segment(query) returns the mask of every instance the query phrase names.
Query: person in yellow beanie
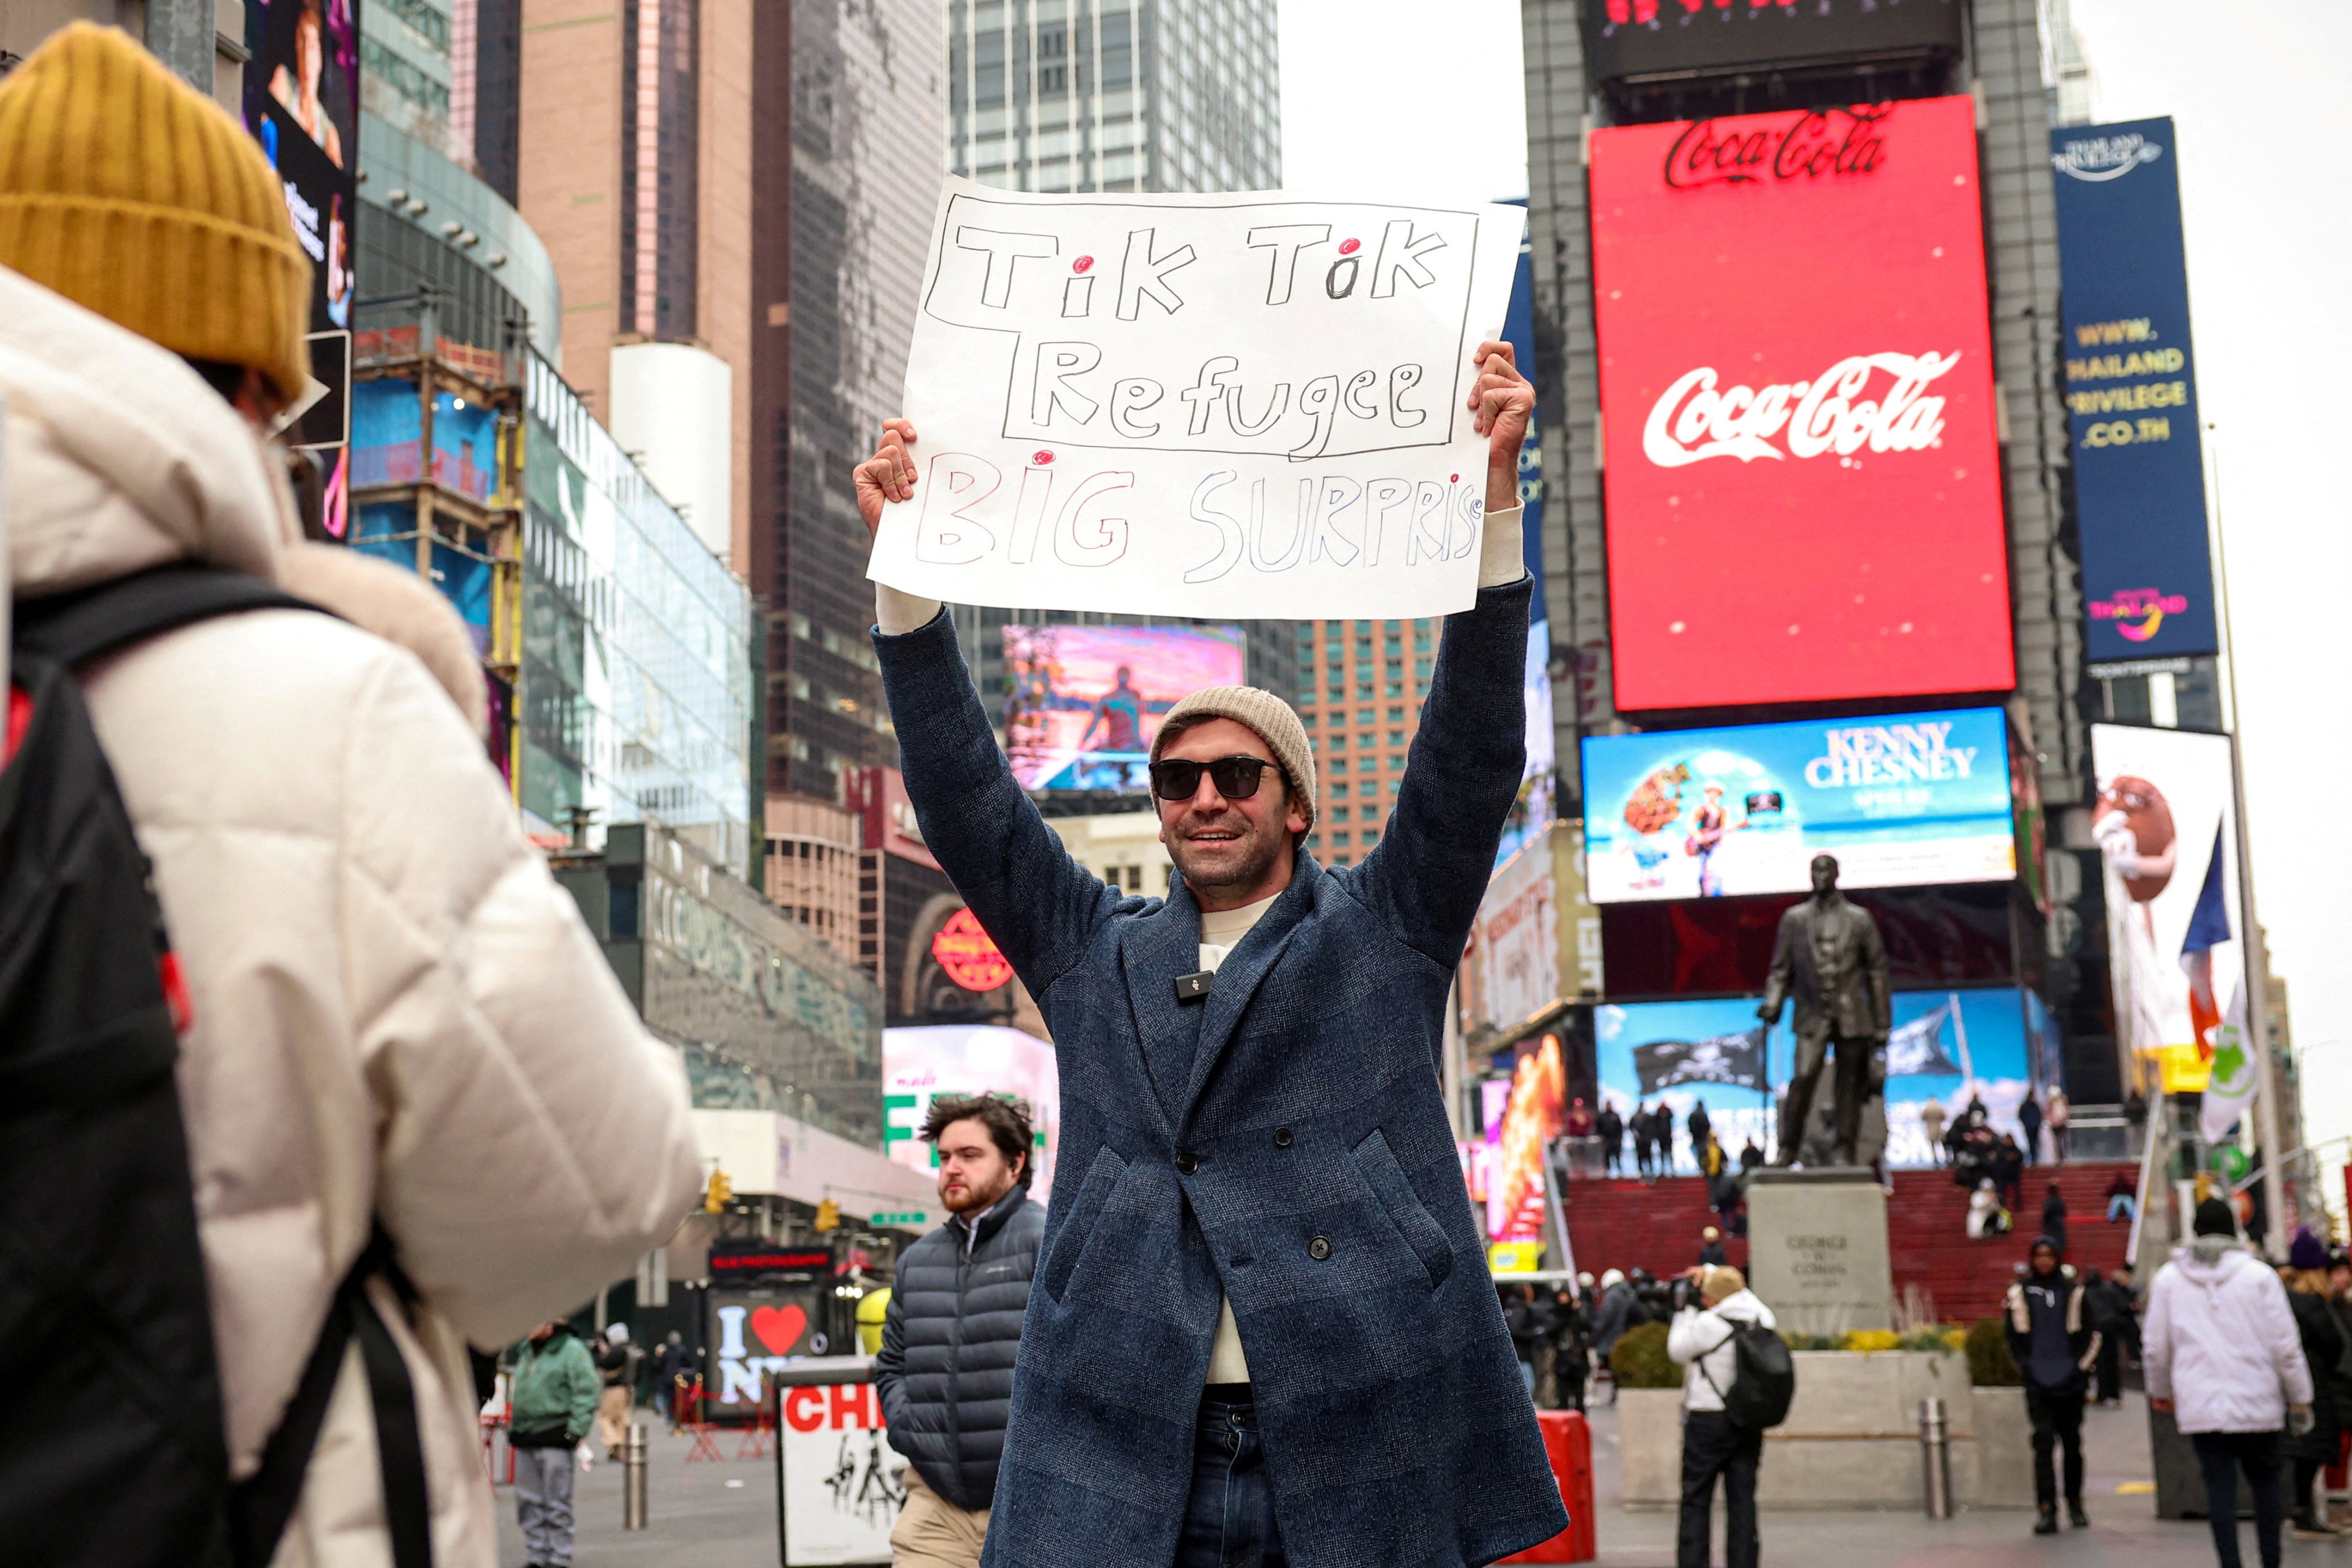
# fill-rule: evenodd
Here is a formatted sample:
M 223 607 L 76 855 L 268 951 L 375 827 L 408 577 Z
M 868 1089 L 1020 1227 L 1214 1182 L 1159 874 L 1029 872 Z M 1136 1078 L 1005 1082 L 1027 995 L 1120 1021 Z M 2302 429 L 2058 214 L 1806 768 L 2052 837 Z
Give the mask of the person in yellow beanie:
M 184 357 L 250 418 L 264 423 L 302 398 L 310 380 L 306 342 L 312 296 L 312 267 L 292 233 L 282 181 L 255 142 L 226 111 L 174 76 L 120 29 L 77 22 L 57 33 L 0 83 L 0 267 L 5 267 Z

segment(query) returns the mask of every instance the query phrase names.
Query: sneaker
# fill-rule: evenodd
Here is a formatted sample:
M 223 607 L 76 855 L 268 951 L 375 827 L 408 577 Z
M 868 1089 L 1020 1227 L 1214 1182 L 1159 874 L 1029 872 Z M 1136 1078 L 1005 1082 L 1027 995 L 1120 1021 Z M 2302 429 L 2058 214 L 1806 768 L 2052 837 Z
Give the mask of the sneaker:
M 2040 1512 L 2032 1532 L 2039 1537 L 2057 1534 L 2059 1528 L 2055 1509 L 2042 1509 Z
M 2306 1517 L 2292 1521 L 2290 1531 L 2294 1539 L 2306 1541 L 2332 1541 L 2339 1539 L 2343 1532 L 2314 1517 Z
M 2091 1522 L 2080 1500 L 2075 1500 L 2068 1501 L 2067 1511 L 2070 1526 L 2078 1529 L 2088 1529 Z

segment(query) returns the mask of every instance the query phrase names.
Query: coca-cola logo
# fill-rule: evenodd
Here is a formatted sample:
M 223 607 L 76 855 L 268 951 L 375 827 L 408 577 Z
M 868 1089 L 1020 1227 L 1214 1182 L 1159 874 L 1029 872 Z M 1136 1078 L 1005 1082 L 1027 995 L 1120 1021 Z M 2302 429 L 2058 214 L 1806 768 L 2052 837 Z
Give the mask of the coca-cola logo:
M 1744 117 L 1729 127 L 1714 119 L 1695 121 L 1671 144 L 1664 163 L 1665 184 L 1675 189 L 1861 174 L 1874 173 L 1885 160 L 1885 145 L 1879 130 L 1895 111 L 1890 103 L 1799 111 L 1783 123 L 1757 123 L 1759 117 Z
M 1957 366 L 1961 354 L 1929 352 L 1916 355 L 1890 352 L 1843 358 L 1810 381 L 1718 389 L 1718 373 L 1713 367 L 1697 367 L 1675 381 L 1654 405 L 1643 427 L 1643 454 L 1656 466 L 1674 468 L 1720 457 L 1736 457 L 1745 463 L 1759 458 L 1810 458 L 1833 453 L 1844 459 L 1865 448 L 1874 453 L 1916 451 L 1937 446 L 1944 428 L 1944 397 L 1926 395 L 1926 388 Z

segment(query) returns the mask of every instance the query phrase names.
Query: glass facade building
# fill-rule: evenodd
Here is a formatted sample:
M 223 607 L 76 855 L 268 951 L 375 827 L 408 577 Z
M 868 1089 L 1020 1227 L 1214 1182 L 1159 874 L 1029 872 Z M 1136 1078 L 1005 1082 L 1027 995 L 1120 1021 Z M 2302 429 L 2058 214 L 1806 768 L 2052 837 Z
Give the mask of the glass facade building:
M 1276 0 L 951 0 L 949 8 L 949 108 L 952 172 L 1000 188 L 1044 192 L 1202 192 L 1278 188 L 1281 183 Z
M 740 873 L 755 862 L 751 804 L 752 605 L 749 590 L 704 545 L 551 367 L 534 354 L 529 367 L 518 794 L 535 827 L 559 827 L 574 806 L 593 811 L 603 825 L 657 818 L 713 859 Z

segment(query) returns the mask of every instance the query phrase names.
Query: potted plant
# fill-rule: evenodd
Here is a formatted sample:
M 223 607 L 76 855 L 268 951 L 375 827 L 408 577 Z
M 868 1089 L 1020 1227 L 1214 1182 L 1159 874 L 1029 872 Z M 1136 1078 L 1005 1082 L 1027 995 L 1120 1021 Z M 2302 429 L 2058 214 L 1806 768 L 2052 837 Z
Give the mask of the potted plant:
M 1621 1449 L 1621 1499 L 1625 1507 L 1672 1506 L 1680 1500 L 1681 1409 L 1684 1370 L 1667 1355 L 1667 1325 L 1649 1322 L 1626 1331 L 1612 1350 L 1609 1362 L 1618 1392 L 1616 1404 Z

